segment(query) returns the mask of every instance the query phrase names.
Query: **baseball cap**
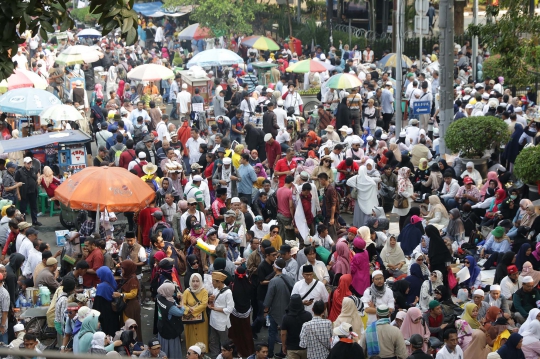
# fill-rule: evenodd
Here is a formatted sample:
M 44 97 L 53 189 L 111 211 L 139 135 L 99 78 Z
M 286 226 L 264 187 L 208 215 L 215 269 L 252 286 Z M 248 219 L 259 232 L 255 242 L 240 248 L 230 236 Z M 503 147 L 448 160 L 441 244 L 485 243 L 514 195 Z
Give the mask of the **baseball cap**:
M 470 177 L 466 177 L 463 179 L 463 183 L 466 184 L 472 184 L 473 182 L 473 181 Z
M 155 211 L 157 212 L 153 212 L 152 215 L 154 217 L 157 219 L 161 219 L 163 217 L 163 213 L 160 211 Z
M 28 163 L 32 162 L 32 158 L 28 157 L 24 157 L 23 161 L 24 163 Z
M 511 265 L 507 267 L 507 271 L 508 275 L 513 274 L 518 272 L 518 270 L 517 266 L 513 265 Z
M 143 159 L 146 158 L 146 153 L 142 151 L 138 153 L 138 158 L 139 158 Z
M 286 244 L 280 246 L 280 251 L 279 249 L 280 254 L 284 254 L 290 252 L 291 252 L 292 247 L 290 245 Z
M 194 176 L 193 177 L 193 182 L 200 182 L 202 181 L 202 177 L 200 175 L 196 175 Z

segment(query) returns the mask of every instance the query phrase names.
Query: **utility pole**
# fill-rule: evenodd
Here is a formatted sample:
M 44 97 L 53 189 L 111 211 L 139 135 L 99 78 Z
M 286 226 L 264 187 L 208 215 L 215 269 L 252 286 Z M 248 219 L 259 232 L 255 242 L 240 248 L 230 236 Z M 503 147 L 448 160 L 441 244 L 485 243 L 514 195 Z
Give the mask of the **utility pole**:
M 396 0 L 397 6 L 397 10 L 395 13 L 395 19 L 393 29 L 396 37 L 396 55 L 397 59 L 396 64 L 396 78 L 395 120 L 395 131 L 396 137 L 399 137 L 402 127 L 403 114 L 401 109 L 403 81 L 402 60 L 402 51 L 403 53 L 402 38 L 403 34 L 402 23 L 405 17 L 403 0 Z
M 478 36 L 473 36 L 472 41 L 472 59 L 473 75 L 473 79 L 476 83 L 477 79 L 477 67 L 478 45 Z M 476 27 L 478 24 L 478 0 L 474 0 L 473 5 L 473 23 Z
M 440 113 L 440 122 L 439 126 L 440 140 L 440 153 L 443 154 L 447 153 L 444 137 L 447 129 L 453 118 L 453 103 L 454 99 L 453 90 L 453 76 L 454 58 L 453 54 L 454 44 L 454 13 L 453 0 L 440 0 L 440 19 L 439 23 L 440 35 L 439 41 L 441 48 L 439 60 L 440 64 Z

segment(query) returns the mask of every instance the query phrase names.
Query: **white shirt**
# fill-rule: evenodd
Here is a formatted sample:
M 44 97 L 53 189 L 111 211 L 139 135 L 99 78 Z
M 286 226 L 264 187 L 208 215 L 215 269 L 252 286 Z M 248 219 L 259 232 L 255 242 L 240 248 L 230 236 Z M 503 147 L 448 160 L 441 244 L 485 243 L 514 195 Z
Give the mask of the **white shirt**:
M 137 118 L 140 116 L 143 117 L 143 123 L 146 122 L 146 123 L 150 122 L 151 119 L 146 110 L 143 110 L 145 109 L 139 111 L 137 107 L 136 109 L 135 109 L 131 112 L 129 116 L 129 121 L 130 119 L 132 123 L 134 126 L 137 122 Z
M 418 140 L 420 129 L 418 126 L 410 126 L 406 128 L 406 133 L 409 138 L 412 139 L 412 145 L 414 145 L 418 143 Z M 410 145 L 408 142 L 407 145 Z
M 23 241 L 26 237 L 23 233 L 19 233 L 16 238 L 16 244 L 15 242 L 16 247 L 16 251 L 19 252 L 20 252 L 20 247 Z
M 22 273 L 25 277 L 30 278 L 32 278 L 33 274 L 34 271 L 37 266 L 42 260 L 42 253 L 35 249 L 36 248 L 31 248 L 28 255 L 28 259 L 25 262 L 22 268 Z
M 158 122 L 156 126 L 156 130 L 158 134 L 158 138 L 159 140 L 163 140 L 165 138 L 169 141 L 171 140 L 169 132 L 167 128 L 167 124 L 165 122 L 161 121 L 159 122 Z
M 205 205 L 205 209 L 210 209 L 211 205 L 210 192 L 208 184 L 207 179 L 203 179 L 203 181 L 201 181 L 201 183 L 198 188 L 202 191 L 204 198 Z M 193 183 L 191 175 L 188 180 L 188 184 L 186 186 L 190 185 L 190 187 Z
M 284 104 L 284 106 L 285 110 L 286 108 L 294 106 L 295 111 L 294 114 L 296 115 L 300 115 L 300 110 L 299 106 L 304 104 L 300 96 L 297 92 L 293 92 L 295 93 L 288 93 L 285 99 Z
M 382 298 L 376 300 L 376 303 L 373 303 L 376 307 L 382 304 L 386 305 L 390 308 L 395 308 L 393 292 L 390 288 L 386 287 L 386 290 Z M 372 301 L 371 288 L 367 287 L 361 299 L 364 304 L 364 307 L 368 307 L 370 302 Z M 376 314 L 368 314 L 368 319 L 367 324 L 371 324 L 372 322 L 376 321 Z
M 192 214 L 187 211 L 180 217 L 180 231 L 183 232 L 183 231 L 186 227 L 186 221 L 188 216 L 193 215 L 193 214 Z M 196 214 L 194 214 L 196 218 L 201 224 L 202 228 L 206 228 L 206 222 L 205 215 L 201 212 L 197 210 L 196 209 Z
M 437 354 L 437 359 L 464 359 L 464 355 L 462 350 L 459 345 L 456 345 L 454 352 L 450 353 L 447 348 L 445 344 Z
M 29 254 L 31 250 L 32 248 L 33 250 L 33 244 L 31 240 L 26 237 L 25 237 L 21 243 L 20 247 L 18 251 L 20 254 L 24 255 L 26 261 L 27 259 L 28 261 Z
M 253 225 L 250 229 L 250 230 L 254 232 L 254 237 L 257 238 L 261 239 L 266 235 L 270 233 L 270 224 L 264 223 L 262 225 L 262 230 L 259 230 L 256 224 Z
M 331 168 L 336 168 L 342 160 L 346 159 L 345 158 L 343 150 L 338 156 L 334 151 L 333 151 L 332 151 L 329 156 L 333 161 L 331 164 Z
M 313 297 L 313 303 L 309 306 L 304 306 L 304 309 L 312 314 L 314 313 L 312 309 L 313 305 L 317 300 L 321 300 L 326 303 L 328 302 L 329 295 L 327 290 L 324 284 L 319 281 L 314 289 L 304 298 L 301 300 L 309 300 Z M 300 280 L 301 281 L 296 282 L 290 295 L 299 294 L 302 298 L 309 291 L 316 281 L 314 280 L 309 284 L 306 283 L 304 279 Z
M 244 225 L 240 225 L 237 233 L 241 242 L 240 245 L 241 246 L 245 247 L 246 246 L 245 235 L 245 227 Z M 226 240 L 229 234 L 225 232 L 222 225 L 219 225 L 218 230 L 218 238 L 221 240 Z M 237 223 L 235 222 L 231 225 L 229 225 L 225 222 L 224 221 L 226 229 L 229 229 L 234 226 Z
M 511 300 L 513 295 L 518 289 L 522 287 L 522 276 L 518 276 L 518 280 L 517 283 L 513 283 L 510 278 L 507 276 L 502 279 L 500 284 L 501 286 L 501 296 L 505 297 L 506 299 Z
M 225 291 L 220 294 L 220 290 L 215 288 L 212 294 L 216 299 L 213 305 L 217 308 L 223 308 L 223 312 L 219 311 L 212 310 L 210 314 L 210 320 L 209 322 L 211 327 L 219 331 L 225 331 L 231 327 L 230 319 L 230 315 L 234 308 L 234 303 L 231 289 Z
M 251 113 L 253 113 L 254 115 L 257 105 L 257 101 L 252 97 L 248 97 L 248 100 L 244 99 L 240 104 L 239 108 L 244 112 L 243 117 L 244 115 L 244 119 L 246 122 L 249 118 Z M 247 100 L 248 102 L 249 100 L 249 106 L 248 104 Z
M 280 129 L 285 130 L 287 125 L 287 113 L 282 107 L 278 107 L 273 110 L 273 111 L 275 114 L 277 119 L 277 123 L 280 128 Z
M 157 27 L 154 40 L 156 42 L 161 42 L 165 40 L 163 29 L 160 25 L 159 27 Z
M 21 69 L 26 70 L 27 68 L 28 61 L 26 56 L 22 54 L 20 55 L 16 54 L 18 55 L 13 56 L 12 59 L 13 62 L 17 61 L 17 69 Z
M 374 59 L 374 54 L 373 50 L 370 50 L 368 53 L 367 50 L 364 50 L 363 53 L 363 58 L 365 62 L 367 62 L 372 63 Z
M 290 134 L 285 130 L 280 130 L 277 136 L 276 137 L 276 141 L 281 144 L 289 142 L 291 139 Z
M 182 90 L 177 96 L 177 104 L 179 105 L 179 109 L 181 114 L 185 114 L 188 113 L 188 104 L 191 103 L 191 94 L 185 90 Z
M 188 147 L 189 153 L 189 161 L 190 165 L 199 161 L 201 154 L 199 151 L 200 144 L 206 143 L 205 140 L 200 137 L 199 136 L 196 140 L 191 137 L 187 140 L 186 145 L 187 149 Z

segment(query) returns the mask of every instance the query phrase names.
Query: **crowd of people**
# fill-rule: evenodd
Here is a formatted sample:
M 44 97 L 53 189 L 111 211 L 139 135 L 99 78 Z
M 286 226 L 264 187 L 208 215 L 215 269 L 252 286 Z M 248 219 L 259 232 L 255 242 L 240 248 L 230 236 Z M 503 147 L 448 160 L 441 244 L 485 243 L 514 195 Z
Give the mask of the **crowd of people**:
M 1 340 L 12 348 L 38 349 L 39 333 L 27 331 L 14 314 L 28 303 L 26 287 L 47 287 L 51 294 L 47 323 L 57 334 L 57 348 L 64 352 L 165 358 L 214 359 L 286 357 L 290 359 L 363 358 L 474 358 L 531 359 L 540 357 L 540 326 L 539 317 L 540 245 L 535 244 L 540 230 L 540 211 L 514 183 L 512 168 L 517 154 L 528 143 L 537 144 L 535 119 L 523 115 L 530 102 L 512 96 L 501 78 L 475 82 L 470 75 L 470 45 L 456 46 L 455 118 L 492 115 L 506 122 L 512 138 L 503 152 L 492 152 L 486 175 L 479 172 L 471 161 L 463 165 L 458 157 L 450 166 L 439 152 L 438 111 L 439 74 L 424 63 L 436 60 L 438 49 L 406 70 L 404 89 L 396 89 L 391 70 L 376 67 L 381 54 L 344 45 L 326 50 L 305 46 L 299 54 L 285 42 L 279 52 L 259 51 L 239 45 L 243 36 L 179 42 L 176 35 L 182 27 L 171 20 L 153 23 L 140 17 L 138 44 L 126 47 L 115 35 L 91 41 L 72 35 L 55 46 L 30 36 L 13 59 L 17 68 L 26 68 L 49 79 L 52 92 L 84 113 L 97 151 L 91 165 L 121 167 L 139 177 L 156 193 L 150 204 L 138 213 L 124 213 L 129 225 L 125 233 L 115 233 L 116 213 L 104 211 L 98 226 L 91 210 L 79 229 L 68 232 L 64 248 L 56 253 L 38 238 L 37 196 L 41 188 L 53 201 L 62 174 L 33 158 L 32 150 L 8 155 L 4 160 L 2 199 L 10 201 L 2 210 L 0 242 L 3 248 L 0 269 Z M 181 77 L 143 84 L 127 79 L 127 71 L 145 62 L 179 67 L 197 53 L 213 47 L 227 47 L 242 55 L 246 63 L 207 71 L 213 85 L 207 111 L 195 111 L 193 105 L 206 102 L 197 88 L 192 93 Z M 55 54 L 72 45 L 89 43 L 104 50 L 99 63 L 62 68 L 54 61 Z M 429 101 L 431 114 L 418 116 L 412 109 L 401 133 L 394 130 L 395 92 L 403 91 L 411 109 L 416 101 Z M 307 57 L 330 64 L 333 71 L 300 75 L 284 71 L 291 64 Z M 363 87 L 341 90 L 325 88 L 324 83 L 333 73 L 353 73 L 363 81 Z M 299 89 L 321 86 L 321 103 L 315 113 L 305 113 Z M 252 62 L 277 62 L 271 85 L 260 86 Z M 143 337 L 142 306 L 154 309 L 152 338 Z M 66 73 L 84 77 L 69 94 L 63 92 Z M 2 139 L 16 138 L 15 130 L 3 121 Z M 494 281 L 484 275 L 495 267 Z M 169 103 L 170 113 L 158 103 Z

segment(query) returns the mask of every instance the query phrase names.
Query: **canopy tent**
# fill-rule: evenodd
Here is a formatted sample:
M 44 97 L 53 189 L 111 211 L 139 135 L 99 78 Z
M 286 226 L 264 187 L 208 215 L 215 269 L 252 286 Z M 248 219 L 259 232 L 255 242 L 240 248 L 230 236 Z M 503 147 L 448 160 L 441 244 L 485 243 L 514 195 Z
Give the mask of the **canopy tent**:
M 0 153 L 8 153 L 17 151 L 21 151 L 32 148 L 44 147 L 44 146 L 56 143 L 61 143 L 65 144 L 74 143 L 85 143 L 92 140 L 90 136 L 79 130 L 65 130 L 67 131 L 53 132 L 16 139 L 17 140 L 0 140 Z
M 157 2 L 141 3 L 134 3 L 133 8 L 136 12 L 148 17 L 161 17 L 166 16 L 177 17 L 185 15 L 192 11 L 192 6 L 184 6 L 169 8 L 165 8 L 161 1 L 155 1 Z

